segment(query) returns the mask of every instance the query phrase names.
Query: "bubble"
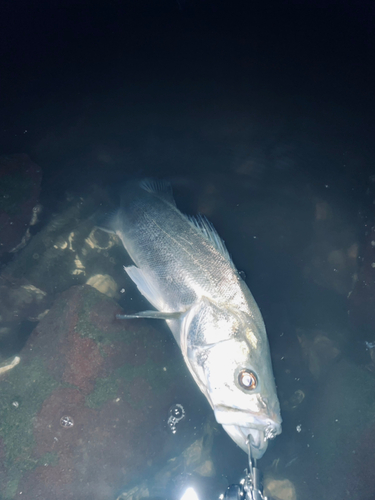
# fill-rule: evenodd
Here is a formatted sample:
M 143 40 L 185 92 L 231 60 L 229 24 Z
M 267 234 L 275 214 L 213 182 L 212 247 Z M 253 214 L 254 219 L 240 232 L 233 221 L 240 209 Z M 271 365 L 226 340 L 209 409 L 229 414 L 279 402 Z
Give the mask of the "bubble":
M 175 434 L 177 430 L 176 428 L 178 423 L 183 419 L 185 418 L 185 411 L 182 405 L 180 404 L 174 404 L 169 410 L 169 415 L 167 423 L 169 427 L 173 434 Z
M 65 428 L 70 428 L 74 426 L 74 420 L 69 416 L 62 416 L 60 420 L 60 425 Z

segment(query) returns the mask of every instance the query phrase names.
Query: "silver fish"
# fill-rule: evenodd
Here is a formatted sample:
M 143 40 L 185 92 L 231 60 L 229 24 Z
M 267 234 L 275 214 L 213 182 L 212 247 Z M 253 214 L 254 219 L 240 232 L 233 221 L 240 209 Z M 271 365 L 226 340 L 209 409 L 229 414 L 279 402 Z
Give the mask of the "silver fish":
M 110 229 L 118 235 L 135 265 L 124 269 L 140 291 L 157 310 L 121 316 L 125 318 L 158 318 L 166 321 L 182 351 L 183 357 L 194 379 L 212 407 L 217 421 L 240 447 L 247 452 L 247 442 L 250 438 L 253 458 L 263 457 L 269 440 L 281 433 L 281 416 L 272 369 L 268 341 L 262 316 L 252 295 L 236 269 L 222 241 L 211 224 L 203 217 L 187 217 L 178 210 L 174 201 L 170 184 L 162 181 L 145 180 L 140 182 L 128 184 L 123 195 L 121 207 L 109 222 Z

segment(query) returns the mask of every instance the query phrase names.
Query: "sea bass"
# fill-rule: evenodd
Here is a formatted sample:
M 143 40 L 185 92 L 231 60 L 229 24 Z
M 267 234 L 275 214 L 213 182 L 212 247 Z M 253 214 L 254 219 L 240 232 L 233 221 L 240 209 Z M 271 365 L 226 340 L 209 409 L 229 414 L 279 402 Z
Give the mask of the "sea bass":
M 211 405 L 217 421 L 240 447 L 247 452 L 249 439 L 254 459 L 262 457 L 270 439 L 281 433 L 281 419 L 265 326 L 259 309 L 250 291 L 236 269 L 223 242 L 211 224 L 203 216 L 189 217 L 182 214 L 176 206 L 170 184 L 164 181 L 145 180 L 138 182 L 129 183 L 124 190 L 121 207 L 109 222 L 110 229 L 118 235 L 135 265 L 124 269 L 140 291 L 157 310 L 121 316 L 123 318 L 158 318 L 166 321 L 181 349 L 184 360 L 197 384 Z

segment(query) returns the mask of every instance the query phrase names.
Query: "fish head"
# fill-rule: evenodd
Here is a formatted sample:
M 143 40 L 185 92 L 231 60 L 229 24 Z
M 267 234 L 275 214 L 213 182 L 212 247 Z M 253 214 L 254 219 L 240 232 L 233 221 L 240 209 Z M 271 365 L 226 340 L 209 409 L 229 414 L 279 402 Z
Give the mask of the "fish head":
M 281 415 L 272 368 L 269 347 L 263 321 L 256 321 L 248 315 L 217 306 L 204 300 L 191 315 L 186 338 L 186 361 L 193 376 L 213 408 L 217 422 L 221 424 L 230 437 L 247 453 L 249 439 L 253 458 L 261 458 L 266 450 L 270 439 L 281 433 Z

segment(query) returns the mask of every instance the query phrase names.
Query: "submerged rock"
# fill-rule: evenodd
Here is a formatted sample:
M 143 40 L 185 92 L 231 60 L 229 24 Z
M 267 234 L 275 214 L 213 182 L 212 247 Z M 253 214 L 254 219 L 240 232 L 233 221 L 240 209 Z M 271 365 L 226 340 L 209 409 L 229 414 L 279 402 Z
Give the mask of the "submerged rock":
M 166 424 L 169 409 L 177 393 L 189 392 L 187 385 L 190 379 L 179 352 L 172 342 L 166 344 L 165 332 L 160 333 L 141 320 L 117 321 L 115 317 L 119 310 L 116 303 L 90 286 L 78 286 L 70 289 L 61 295 L 34 331 L 20 354 L 19 364 L 0 376 L 0 498 L 9 500 L 15 498 L 47 500 L 85 499 L 96 500 L 115 498 L 116 493 L 132 480 L 147 473 L 147 466 L 170 456 L 170 440 L 172 436 Z
M 278 480 L 269 478 L 264 481 L 264 491 L 265 495 L 271 496 L 273 500 L 296 500 L 297 498 L 295 488 L 293 484 L 290 480 L 286 479 L 282 480 Z
M 307 447 L 289 472 L 298 484 L 298 495 L 309 500 L 320 498 L 340 499 L 345 498 L 360 500 L 373 498 L 375 487 L 375 473 L 373 465 L 373 456 L 375 444 L 375 380 L 372 373 L 341 358 L 326 375 L 324 383 L 318 384 L 305 426 L 305 436 Z M 306 472 L 312 470 L 313 474 Z
M 366 235 L 361 254 L 361 262 L 357 280 L 348 296 L 348 309 L 350 322 L 354 331 L 356 332 L 357 337 L 366 338 L 372 341 L 374 337 L 375 323 L 375 228 L 374 224 L 368 231 Z
M 118 287 L 116 282 L 111 276 L 107 275 L 99 274 L 92 276 L 87 280 L 86 284 L 91 286 L 96 289 L 100 292 L 109 297 L 116 297 L 118 294 Z
M 186 489 L 192 485 L 196 486 L 201 490 L 207 491 L 210 486 L 212 490 L 211 478 L 215 476 L 215 468 L 211 459 L 211 455 L 215 429 L 215 425 L 213 425 L 213 416 L 210 415 L 201 432 L 202 436 L 195 441 L 178 455 L 170 459 L 165 466 L 152 477 L 148 477 L 147 480 L 142 481 L 127 488 L 118 496 L 117 500 L 140 500 L 147 497 L 156 498 L 181 498 Z M 212 498 L 212 495 L 199 495 L 198 498 Z M 212 482 L 218 482 L 216 477 Z
M 0 157 L 0 257 L 7 252 L 15 252 L 25 244 L 30 237 L 29 226 L 35 224 L 37 217 L 38 209 L 38 200 L 40 192 L 42 173 L 41 168 L 30 160 L 26 154 L 14 154 L 1 156 Z
M 331 204 L 321 199 L 315 199 L 315 218 L 313 226 L 313 236 L 309 245 L 304 252 L 303 259 L 305 263 L 303 273 L 307 280 L 319 286 L 336 292 L 345 296 L 350 292 L 356 279 L 358 252 L 358 247 L 356 221 L 349 212 L 345 214 L 345 207 Z
M 84 198 L 70 195 L 64 202 L 59 215 L 51 215 L 49 221 L 41 230 L 31 237 L 26 247 L 19 251 L 7 265 L 2 269 L 0 277 L 0 337 L 4 346 L 12 344 L 17 336 L 25 337 L 22 331 L 26 324 L 30 333 L 32 327 L 27 322 L 38 322 L 52 304 L 58 294 L 75 285 L 89 284 L 111 297 L 115 297 L 125 278 L 121 267 L 124 258 L 122 247 L 117 244 L 117 238 L 96 228 L 93 215 L 102 201 L 104 196 L 100 189 L 93 187 Z M 10 355 L 15 351 L 11 349 L 6 355 Z M 111 276 L 117 276 L 118 283 Z
M 297 336 L 304 356 L 307 361 L 309 370 L 313 377 L 317 380 L 329 370 L 333 363 L 339 359 L 341 353 L 339 349 L 335 344 L 335 342 L 328 337 L 323 331 L 317 330 L 308 330 L 304 331 L 300 329 L 297 329 Z

